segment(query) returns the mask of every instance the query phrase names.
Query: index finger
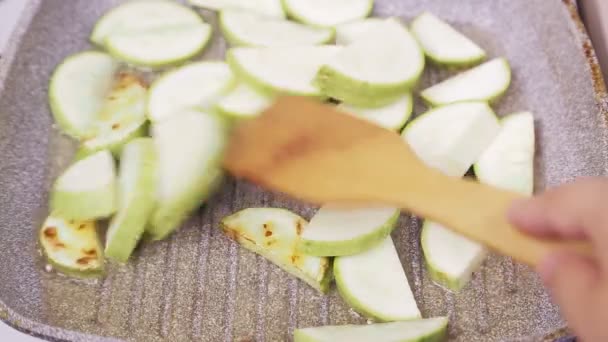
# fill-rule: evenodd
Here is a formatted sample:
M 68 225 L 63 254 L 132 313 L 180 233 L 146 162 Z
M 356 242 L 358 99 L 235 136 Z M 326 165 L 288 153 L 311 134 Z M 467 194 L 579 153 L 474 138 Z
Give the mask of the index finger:
M 604 265 L 608 265 L 608 209 L 606 205 L 608 197 L 608 179 L 600 178 L 588 178 L 549 190 L 537 196 L 514 203 L 509 213 L 509 220 L 516 226 L 528 233 L 538 236 L 549 238 L 574 239 L 589 239 L 594 246 L 596 255 Z

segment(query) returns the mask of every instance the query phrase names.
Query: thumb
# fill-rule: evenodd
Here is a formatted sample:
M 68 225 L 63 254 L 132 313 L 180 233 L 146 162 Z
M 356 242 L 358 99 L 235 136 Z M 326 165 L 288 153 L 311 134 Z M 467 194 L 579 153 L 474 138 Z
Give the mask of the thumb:
M 598 267 L 593 260 L 574 253 L 559 252 L 548 256 L 538 267 L 538 271 L 546 285 L 550 290 L 554 299 L 560 307 L 562 313 L 571 326 L 576 331 L 584 331 L 586 325 L 591 324 L 587 318 L 592 310 L 597 297 L 600 275 Z

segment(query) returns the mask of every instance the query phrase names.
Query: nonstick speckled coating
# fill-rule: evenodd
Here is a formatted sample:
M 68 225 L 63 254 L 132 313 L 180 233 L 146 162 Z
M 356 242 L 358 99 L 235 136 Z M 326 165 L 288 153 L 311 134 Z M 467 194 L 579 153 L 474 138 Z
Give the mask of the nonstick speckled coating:
M 33 0 L 0 68 L 0 318 L 24 331 L 53 340 L 82 341 L 289 341 L 294 328 L 328 324 L 366 323 L 343 303 L 334 289 L 326 297 L 227 239 L 217 228 L 218 219 L 241 208 L 266 205 L 289 208 L 309 219 L 315 209 L 276 194 L 267 193 L 251 185 L 227 180 L 222 191 L 168 241 L 144 244 L 126 267 L 110 266 L 106 279 L 96 282 L 83 282 L 46 272 L 36 244 L 36 231 L 45 217 L 49 185 L 71 160 L 75 145 L 55 130 L 47 105 L 47 83 L 52 70 L 66 56 L 90 47 L 86 38 L 98 16 L 121 1 L 103 0 Z M 537 122 L 538 150 L 536 161 L 536 191 L 579 177 L 606 174 L 606 94 L 594 53 L 572 1 L 528 0 L 376 0 L 375 15 L 398 16 L 407 21 L 425 9 L 449 21 L 487 49 L 490 56 L 507 56 L 513 68 L 513 83 L 506 96 L 494 107 L 501 116 L 520 109 L 533 111 Z M 419 221 L 404 214 L 393 237 L 424 316 L 449 315 L 451 338 L 456 341 L 546 340 L 564 335 L 564 323 L 533 271 L 502 257 L 491 255 L 466 289 L 455 295 L 431 283 L 422 264 L 419 242 Z M 222 59 L 226 43 L 217 34 L 202 58 Z M 432 84 L 454 72 L 428 67 L 421 86 Z M 211 12 L 202 13 L 214 26 L 217 20 Z M 416 115 L 425 110 L 418 100 Z

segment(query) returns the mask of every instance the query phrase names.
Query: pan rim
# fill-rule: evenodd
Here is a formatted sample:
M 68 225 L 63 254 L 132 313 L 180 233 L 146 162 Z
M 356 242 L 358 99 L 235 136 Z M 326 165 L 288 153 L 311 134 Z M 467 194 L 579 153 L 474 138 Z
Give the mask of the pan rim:
M 574 25 L 577 42 L 584 55 L 589 71 L 593 86 L 595 101 L 601 116 L 608 128 L 608 94 L 598 59 L 587 31 L 578 10 L 577 0 L 561 0 L 569 16 L 570 24 Z M 94 336 L 77 331 L 58 328 L 36 322 L 15 312 L 0 299 L 0 321 L 14 329 L 25 334 L 48 341 L 59 342 L 69 342 L 61 335 L 69 335 L 73 338 L 104 341 L 119 341 L 112 338 L 98 336 Z M 5 79 L 14 61 L 15 56 L 18 51 L 20 38 L 29 29 L 31 21 L 38 12 L 42 0 L 30 0 L 21 15 L 17 27 L 12 33 L 0 62 L 0 92 L 3 91 Z M 547 334 L 529 338 L 538 338 L 538 341 L 554 341 L 561 338 L 571 337 L 571 332 L 567 326 L 563 326 Z

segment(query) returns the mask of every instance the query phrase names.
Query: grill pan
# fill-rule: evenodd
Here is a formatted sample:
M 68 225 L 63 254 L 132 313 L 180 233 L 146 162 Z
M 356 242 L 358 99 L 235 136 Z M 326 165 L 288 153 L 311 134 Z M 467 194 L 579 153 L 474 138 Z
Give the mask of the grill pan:
M 253 185 L 228 179 L 219 193 L 167 241 L 143 244 L 126 267 L 109 266 L 107 277 L 98 281 L 79 281 L 46 271 L 36 243 L 36 232 L 46 216 L 49 185 L 71 160 L 75 145 L 55 130 L 47 105 L 47 83 L 54 66 L 70 54 L 89 48 L 87 37 L 96 19 L 120 0 L 31 0 L 0 64 L 0 318 L 21 331 L 55 341 L 289 341 L 295 327 L 367 322 L 344 304 L 334 288 L 326 297 L 226 238 L 218 229 L 218 221 L 224 216 L 242 208 L 254 206 L 274 206 L 288 208 L 309 219 L 315 209 L 281 195 L 266 192 Z M 486 48 L 491 56 L 507 56 L 513 67 L 513 86 L 495 108 L 501 116 L 520 109 L 534 111 L 537 126 L 536 191 L 582 176 L 606 175 L 607 97 L 594 51 L 579 18 L 574 0 L 459 0 L 376 0 L 376 16 L 398 16 L 407 21 L 425 9 L 442 17 Z M 536 276 L 529 268 L 504 257 L 491 255 L 466 289 L 456 295 L 431 283 L 424 268 L 419 244 L 419 219 L 403 214 L 393 237 L 423 316 L 449 315 L 451 341 L 547 341 L 567 334 L 565 324 Z M 221 59 L 227 46 L 217 32 L 211 45 L 200 59 Z M 421 86 L 432 84 L 454 72 L 428 67 Z M 217 28 L 216 16 L 203 10 L 202 15 Z M 414 113 L 419 114 L 425 109 L 418 103 Z

